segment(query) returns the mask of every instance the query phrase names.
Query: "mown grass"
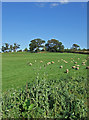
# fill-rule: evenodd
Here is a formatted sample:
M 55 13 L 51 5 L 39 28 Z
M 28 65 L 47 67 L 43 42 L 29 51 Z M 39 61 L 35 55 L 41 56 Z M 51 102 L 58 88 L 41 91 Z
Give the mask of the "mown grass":
M 83 67 L 82 63 L 87 57 L 87 55 L 80 54 L 66 53 L 28 53 L 22 52 L 20 53 L 3 53 L 2 56 L 2 88 L 3 92 L 7 91 L 8 89 L 13 88 L 17 89 L 20 88 L 28 82 L 33 82 L 36 77 L 38 74 L 39 72 L 39 76 L 42 77 L 45 71 L 46 76 L 47 75 L 47 80 L 65 78 L 72 76 L 71 77 L 75 78 L 79 76 L 86 78 L 87 78 L 87 68 L 86 70 L 87 63 Z M 72 69 L 72 67 L 74 64 L 75 66 L 74 61 L 77 61 L 77 64 L 80 65 L 79 70 Z M 47 66 L 46 63 L 53 61 L 56 63 Z M 60 59 L 63 59 L 67 61 L 69 63 L 65 63 Z M 69 69 L 69 73 L 65 73 L 66 69 Z M 63 67 L 63 69 L 60 69 L 60 65 L 64 66 Z M 28 63 L 32 63 L 32 66 L 29 66 Z M 40 63 L 41 59 L 43 62 L 44 63 Z M 77 59 L 80 58 L 79 60 Z M 36 59 L 36 63 L 35 61 Z M 59 63 L 58 61 L 59 59 Z M 72 58 L 74 59 L 71 59 Z M 71 62 L 72 61 L 74 62 Z

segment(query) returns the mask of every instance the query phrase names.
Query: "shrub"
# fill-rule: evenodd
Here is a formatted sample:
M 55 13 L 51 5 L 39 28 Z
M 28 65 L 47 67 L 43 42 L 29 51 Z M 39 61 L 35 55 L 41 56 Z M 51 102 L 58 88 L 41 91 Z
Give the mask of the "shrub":
M 2 109 L 2 118 L 24 118 L 57 118 L 63 120 L 63 119 L 68 120 L 76 119 L 83 120 L 81 119 L 87 120 L 87 103 L 86 105 L 87 98 L 86 100 L 87 96 L 86 91 L 87 91 L 86 87 L 85 87 L 87 83 L 87 79 L 81 78 L 68 78 L 63 80 L 63 78 L 62 78 L 59 80 L 48 80 L 48 82 L 45 78 L 45 74 L 44 77 L 40 79 L 40 78 L 36 77 L 38 78 L 32 83 L 28 83 L 22 88 L 18 90 L 13 90 L 13 88 L 10 92 L 10 90 L 3 94 Z M 82 84 L 82 82 L 83 81 L 86 83 Z

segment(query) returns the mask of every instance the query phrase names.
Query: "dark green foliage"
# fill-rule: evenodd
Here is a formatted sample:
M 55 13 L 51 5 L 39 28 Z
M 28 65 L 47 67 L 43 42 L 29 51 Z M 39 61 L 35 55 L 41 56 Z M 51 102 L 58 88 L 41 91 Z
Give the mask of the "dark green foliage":
M 45 41 L 39 38 L 32 40 L 30 44 L 29 43 L 29 48 L 31 52 L 39 52 L 41 50 L 38 48 L 44 48 L 44 45 Z
M 3 53 L 5 51 L 5 47 L 3 45 L 1 50 L 2 50 Z
M 77 50 L 80 46 L 76 44 L 73 44 L 72 47 L 73 51 Z
M 24 51 L 28 51 L 27 47 L 26 49 L 25 47 Z
M 86 105 L 87 99 L 87 91 L 86 87 L 87 83 L 87 79 L 85 79 L 82 77 L 74 78 L 70 78 L 72 77 L 65 79 L 61 78 L 60 80 L 58 79 L 52 80 L 46 80 L 46 76 L 44 73 L 43 78 L 39 78 L 39 76 L 37 76 L 36 81 L 35 79 L 33 83 L 28 83 L 22 88 L 18 90 L 14 90 L 8 91 L 7 92 L 3 94 L 2 111 L 3 114 L 2 115 L 3 118 L 29 118 L 55 118 L 69 120 L 82 120 L 82 119 L 86 120 L 87 118 L 87 103 Z
M 15 43 L 14 44 L 13 49 L 15 53 L 17 49 L 20 48 L 20 45 L 19 45 Z
M 50 39 L 52 40 L 48 40 L 46 45 L 45 46 L 47 51 L 52 52 L 63 52 L 64 50 L 64 45 L 63 47 L 62 42 L 59 42 L 59 41 L 55 39 Z

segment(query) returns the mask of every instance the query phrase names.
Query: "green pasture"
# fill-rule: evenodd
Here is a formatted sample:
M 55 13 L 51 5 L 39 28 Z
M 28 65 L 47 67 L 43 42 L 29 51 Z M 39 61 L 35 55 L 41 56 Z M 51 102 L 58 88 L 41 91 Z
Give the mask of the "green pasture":
M 68 77 L 74 78 L 78 78 L 80 76 L 86 78 L 87 78 L 87 71 L 86 67 L 87 65 L 87 60 L 86 62 L 87 55 L 82 54 L 64 53 L 35 53 L 20 52 L 16 53 L 3 53 L 2 56 L 2 88 L 3 92 L 7 91 L 8 89 L 13 88 L 17 89 L 22 87 L 22 86 L 26 84 L 26 82 L 33 82 L 34 80 L 37 76 L 41 78 L 42 78 L 45 73 L 46 79 L 47 80 L 54 80 L 63 78 L 63 79 Z M 79 66 L 79 70 L 73 69 L 72 70 L 72 66 L 77 65 L 73 63 L 76 62 L 78 63 L 76 64 L 81 66 Z M 54 61 L 54 64 L 49 65 L 45 65 L 49 62 L 52 62 L 50 61 Z M 70 70 L 69 71 L 69 73 L 65 73 L 66 69 Z M 86 61 L 85 65 L 82 65 L 83 60 L 84 61 Z M 66 63 L 62 60 L 65 60 L 69 63 Z M 32 63 L 32 66 L 29 66 L 29 63 Z M 64 68 L 60 68 L 61 64 L 63 67 Z M 41 64 L 40 61 L 43 61 Z M 58 61 L 59 59 L 59 63 Z

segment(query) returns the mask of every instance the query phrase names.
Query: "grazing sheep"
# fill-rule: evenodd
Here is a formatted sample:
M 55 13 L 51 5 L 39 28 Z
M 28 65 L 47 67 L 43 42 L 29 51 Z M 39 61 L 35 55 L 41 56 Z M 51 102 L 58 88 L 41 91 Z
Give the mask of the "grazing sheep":
M 40 61 L 40 63 L 43 63 L 43 61 Z
M 29 66 L 32 66 L 32 63 L 29 63 Z
M 83 64 L 81 65 L 85 65 L 87 64 Z
M 79 70 L 79 67 L 77 67 L 76 70 Z
M 85 62 L 82 62 L 82 64 L 85 64 Z
M 63 68 L 62 64 L 60 67 L 61 68 Z
M 36 63 L 36 60 L 35 61 Z
M 70 72 L 68 71 L 70 70 L 66 69 L 66 73 Z
M 66 60 L 65 63 L 68 63 Z
M 76 64 L 77 64 L 77 62 L 73 62 Z
M 54 64 L 54 61 L 50 62 L 53 64 Z
M 73 70 L 75 67 L 76 66 L 72 66 Z
M 47 65 L 50 65 L 51 63 L 52 62 L 48 62 Z
M 80 59 L 79 57 L 78 60 Z
M 87 66 L 86 69 L 89 69 L 89 66 Z
M 60 62 L 60 60 L 57 61 Z
M 76 65 L 78 67 L 81 65 Z

